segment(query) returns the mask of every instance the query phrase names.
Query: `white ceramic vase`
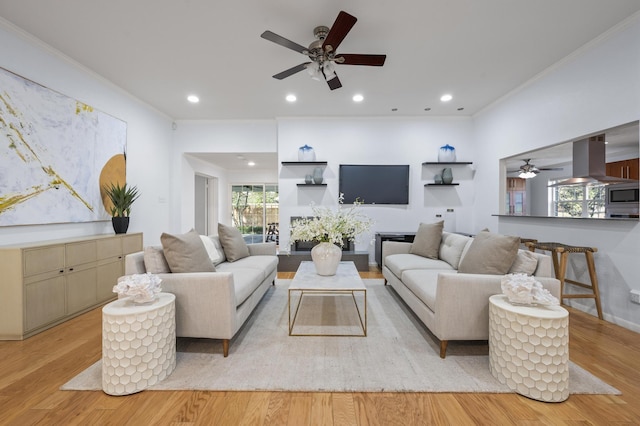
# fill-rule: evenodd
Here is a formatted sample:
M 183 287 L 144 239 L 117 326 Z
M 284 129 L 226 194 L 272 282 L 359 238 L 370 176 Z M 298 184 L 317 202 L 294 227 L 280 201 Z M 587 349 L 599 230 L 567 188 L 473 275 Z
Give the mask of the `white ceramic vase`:
M 342 256 L 342 249 L 338 246 L 332 243 L 326 242 L 321 242 L 312 248 L 311 255 L 317 274 L 323 276 L 330 276 L 335 275 Z

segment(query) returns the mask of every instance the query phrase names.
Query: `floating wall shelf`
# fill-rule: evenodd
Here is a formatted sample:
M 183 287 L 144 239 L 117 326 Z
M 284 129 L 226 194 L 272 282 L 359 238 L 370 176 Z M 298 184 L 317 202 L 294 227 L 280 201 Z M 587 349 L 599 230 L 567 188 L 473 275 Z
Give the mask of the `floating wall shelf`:
M 460 184 L 458 183 L 444 184 L 430 183 L 429 183 L 424 185 L 425 187 L 428 186 L 441 186 L 439 187 L 448 186 L 456 186 Z
M 423 162 L 422 165 L 467 165 L 473 164 L 473 162 Z
M 326 183 L 318 184 L 314 184 L 298 183 L 297 186 L 300 187 L 326 187 L 327 185 Z
M 280 163 L 284 166 L 320 166 L 324 165 L 325 166 L 328 164 L 327 161 L 284 161 Z

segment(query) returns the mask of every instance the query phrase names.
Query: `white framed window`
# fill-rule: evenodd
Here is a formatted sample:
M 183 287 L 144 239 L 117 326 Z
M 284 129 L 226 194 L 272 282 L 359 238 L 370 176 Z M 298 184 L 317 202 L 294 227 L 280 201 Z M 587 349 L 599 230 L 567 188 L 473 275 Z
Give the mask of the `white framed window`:
M 605 218 L 605 191 L 606 185 L 599 183 L 590 183 L 583 185 L 561 185 L 549 187 L 549 215 L 558 217 Z M 553 185 L 560 181 L 557 180 L 550 180 L 548 185 Z

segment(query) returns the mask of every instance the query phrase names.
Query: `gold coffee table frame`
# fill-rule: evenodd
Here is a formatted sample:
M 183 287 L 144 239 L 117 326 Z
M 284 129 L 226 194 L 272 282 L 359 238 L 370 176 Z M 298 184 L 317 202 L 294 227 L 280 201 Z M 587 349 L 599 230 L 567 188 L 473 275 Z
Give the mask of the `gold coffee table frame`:
M 355 267 L 354 262 L 340 262 L 336 276 L 318 276 L 312 262 L 302 261 L 289 288 L 288 295 L 289 336 L 316 336 L 339 337 L 367 337 L 367 317 L 366 288 Z M 294 326 L 305 294 L 338 295 L 350 294 L 355 306 L 362 331 L 362 334 L 338 334 L 308 333 L 294 333 Z M 364 301 L 364 307 L 361 311 L 356 298 L 356 293 L 362 293 Z M 299 293 L 299 298 L 295 306 L 295 311 L 292 316 L 292 298 Z

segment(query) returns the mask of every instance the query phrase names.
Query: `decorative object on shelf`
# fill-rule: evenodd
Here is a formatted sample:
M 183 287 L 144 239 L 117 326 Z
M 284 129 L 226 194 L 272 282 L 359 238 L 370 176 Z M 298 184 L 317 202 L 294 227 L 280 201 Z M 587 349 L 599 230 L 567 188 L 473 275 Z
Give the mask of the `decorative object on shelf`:
M 129 218 L 132 204 L 140 195 L 136 186 L 127 186 L 126 181 L 122 187 L 119 183 L 111 183 L 110 186 L 105 186 L 103 189 L 111 202 L 112 225 L 116 234 L 123 234 L 127 232 L 129 224 Z
M 146 274 L 135 274 L 126 276 L 121 279 L 116 286 L 113 287 L 113 292 L 118 294 L 121 297 L 131 297 L 134 304 L 148 304 L 154 302 L 161 290 L 160 283 L 163 281 L 155 274 L 148 273 Z
M 337 209 L 333 210 L 328 207 L 316 207 L 312 203 L 313 217 L 300 219 L 292 223 L 290 230 L 290 244 L 299 241 L 326 243 L 337 246 L 339 256 L 335 267 L 321 264 L 322 260 L 317 264 L 312 252 L 312 258 L 316 266 L 316 270 L 319 275 L 335 275 L 339 261 L 342 255 L 342 251 L 338 246 L 342 247 L 345 241 L 355 241 L 357 237 L 371 228 L 373 221 L 357 210 L 362 203 L 356 200 L 350 208 L 343 208 L 344 197 L 341 193 L 338 199 L 339 205 Z M 329 254 L 322 251 L 321 259 L 324 255 L 328 259 Z M 326 248 L 317 250 L 328 250 Z
M 312 184 L 313 182 L 313 176 L 311 174 L 307 174 L 305 177 L 305 184 Z
M 506 274 L 501 280 L 501 287 L 502 291 L 507 297 L 510 303 L 521 305 L 530 305 L 534 304 L 545 305 L 559 305 L 559 300 L 550 293 L 547 289 L 543 288 L 542 284 L 538 281 L 533 276 L 529 276 L 523 273 Z
M 444 168 L 442 172 L 442 183 L 447 184 L 451 184 L 453 181 L 452 169 L 450 168 Z
M 434 177 L 434 183 L 437 184 L 441 184 L 443 183 L 442 176 L 441 174 L 436 174 Z
M 447 144 L 444 146 L 440 147 L 438 154 L 438 161 L 441 162 L 455 162 L 456 160 L 456 153 L 455 148 Z
M 315 161 L 316 157 L 315 152 L 313 148 L 305 144 L 305 145 L 299 148 L 298 153 L 298 161 L 305 161 L 303 162 Z
M 314 169 L 313 176 L 313 182 L 316 184 L 322 184 L 323 182 L 323 168 L 321 167 L 317 167 Z

